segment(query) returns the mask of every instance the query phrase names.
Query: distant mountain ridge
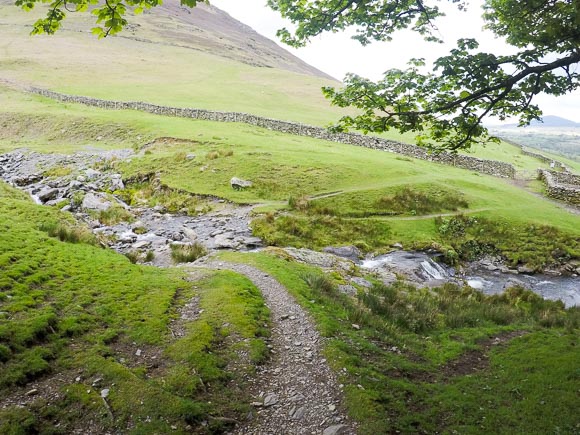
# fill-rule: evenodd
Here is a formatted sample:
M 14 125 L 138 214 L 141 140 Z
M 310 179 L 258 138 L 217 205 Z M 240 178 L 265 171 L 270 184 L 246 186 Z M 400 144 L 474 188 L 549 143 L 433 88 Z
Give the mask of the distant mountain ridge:
M 557 116 L 551 115 L 547 115 L 542 117 L 542 121 L 535 120 L 531 122 L 529 127 L 540 127 L 555 128 L 559 127 L 574 128 L 580 128 L 580 123 L 572 121 L 568 119 Z M 515 124 L 495 125 L 491 125 L 488 127 L 495 129 L 511 128 L 515 128 L 519 126 Z

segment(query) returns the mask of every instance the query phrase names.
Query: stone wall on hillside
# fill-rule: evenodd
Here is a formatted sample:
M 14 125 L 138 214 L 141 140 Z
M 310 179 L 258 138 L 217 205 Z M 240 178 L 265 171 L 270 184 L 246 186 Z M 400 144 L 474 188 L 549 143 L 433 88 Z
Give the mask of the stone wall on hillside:
M 547 195 L 553 198 L 577 205 L 580 205 L 580 177 L 572 174 L 543 170 L 539 170 L 539 175 L 546 185 Z
M 63 102 L 76 103 L 107 109 L 128 110 L 137 110 L 160 115 L 172 116 L 219 122 L 240 122 L 284 133 L 309 137 L 396 153 L 415 158 L 458 167 L 504 178 L 514 178 L 516 170 L 510 163 L 481 159 L 469 156 L 444 152 L 433 154 L 417 146 L 355 133 L 333 133 L 324 128 L 297 123 L 272 119 L 244 113 L 232 112 L 223 112 L 200 109 L 167 107 L 141 102 L 121 102 L 78 96 L 72 96 L 38 88 L 29 88 L 30 92 Z

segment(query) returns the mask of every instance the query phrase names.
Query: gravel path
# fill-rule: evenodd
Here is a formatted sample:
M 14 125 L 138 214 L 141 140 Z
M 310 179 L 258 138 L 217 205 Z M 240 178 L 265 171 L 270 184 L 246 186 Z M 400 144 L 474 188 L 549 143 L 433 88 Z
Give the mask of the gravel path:
M 231 434 L 318 434 L 331 435 L 356 433 L 353 423 L 348 420 L 341 404 L 342 391 L 322 354 L 323 340 L 315 329 L 313 321 L 282 285 L 271 276 L 253 267 L 246 265 L 210 260 L 200 266 L 216 269 L 227 269 L 245 275 L 260 289 L 271 312 L 272 332 L 270 344 L 272 348 L 272 359 L 268 364 L 258 367 L 256 376 L 250 383 L 250 393 L 253 397 L 255 413 L 252 418 L 235 429 Z

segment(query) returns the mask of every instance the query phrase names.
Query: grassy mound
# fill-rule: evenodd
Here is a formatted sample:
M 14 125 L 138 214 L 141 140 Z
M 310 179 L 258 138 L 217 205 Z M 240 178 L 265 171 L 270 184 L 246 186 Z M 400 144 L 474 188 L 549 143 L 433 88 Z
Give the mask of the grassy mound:
M 203 421 L 207 430 L 217 430 L 226 423 L 220 417 L 237 417 L 243 410 L 242 376 L 254 370 L 253 364 L 265 358 L 263 338 L 267 333 L 268 312 L 258 291 L 248 280 L 232 273 L 209 273 L 195 281 L 185 281 L 185 272 L 136 266 L 123 256 L 87 243 L 92 240 L 73 236 L 75 228 L 65 215 L 49 208 L 35 205 L 20 192 L 0 183 L 0 366 L 0 433 L 119 431 L 126 433 L 177 432 L 199 431 Z M 101 395 L 106 388 L 110 394 L 103 399 Z M 26 407 L 15 406 L 24 402 Z

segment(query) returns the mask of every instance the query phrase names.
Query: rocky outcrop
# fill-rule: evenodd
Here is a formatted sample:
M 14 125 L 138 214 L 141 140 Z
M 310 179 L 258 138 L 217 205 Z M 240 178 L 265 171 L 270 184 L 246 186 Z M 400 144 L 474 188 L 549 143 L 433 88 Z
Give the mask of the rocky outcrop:
M 240 122 L 284 133 L 309 137 L 400 154 L 419 159 L 458 167 L 504 178 L 515 178 L 515 167 L 508 163 L 491 160 L 486 160 L 464 155 L 444 152 L 438 153 L 431 153 L 423 148 L 413 145 L 355 133 L 334 133 L 324 128 L 287 121 L 277 120 L 239 112 L 223 112 L 189 108 L 180 108 L 156 105 L 142 102 L 124 102 L 98 99 L 81 96 L 73 96 L 33 87 L 28 89 L 29 92 L 47 97 L 58 101 L 88 105 L 105 109 L 124 110 L 136 110 L 159 115 L 172 116 L 218 122 Z

